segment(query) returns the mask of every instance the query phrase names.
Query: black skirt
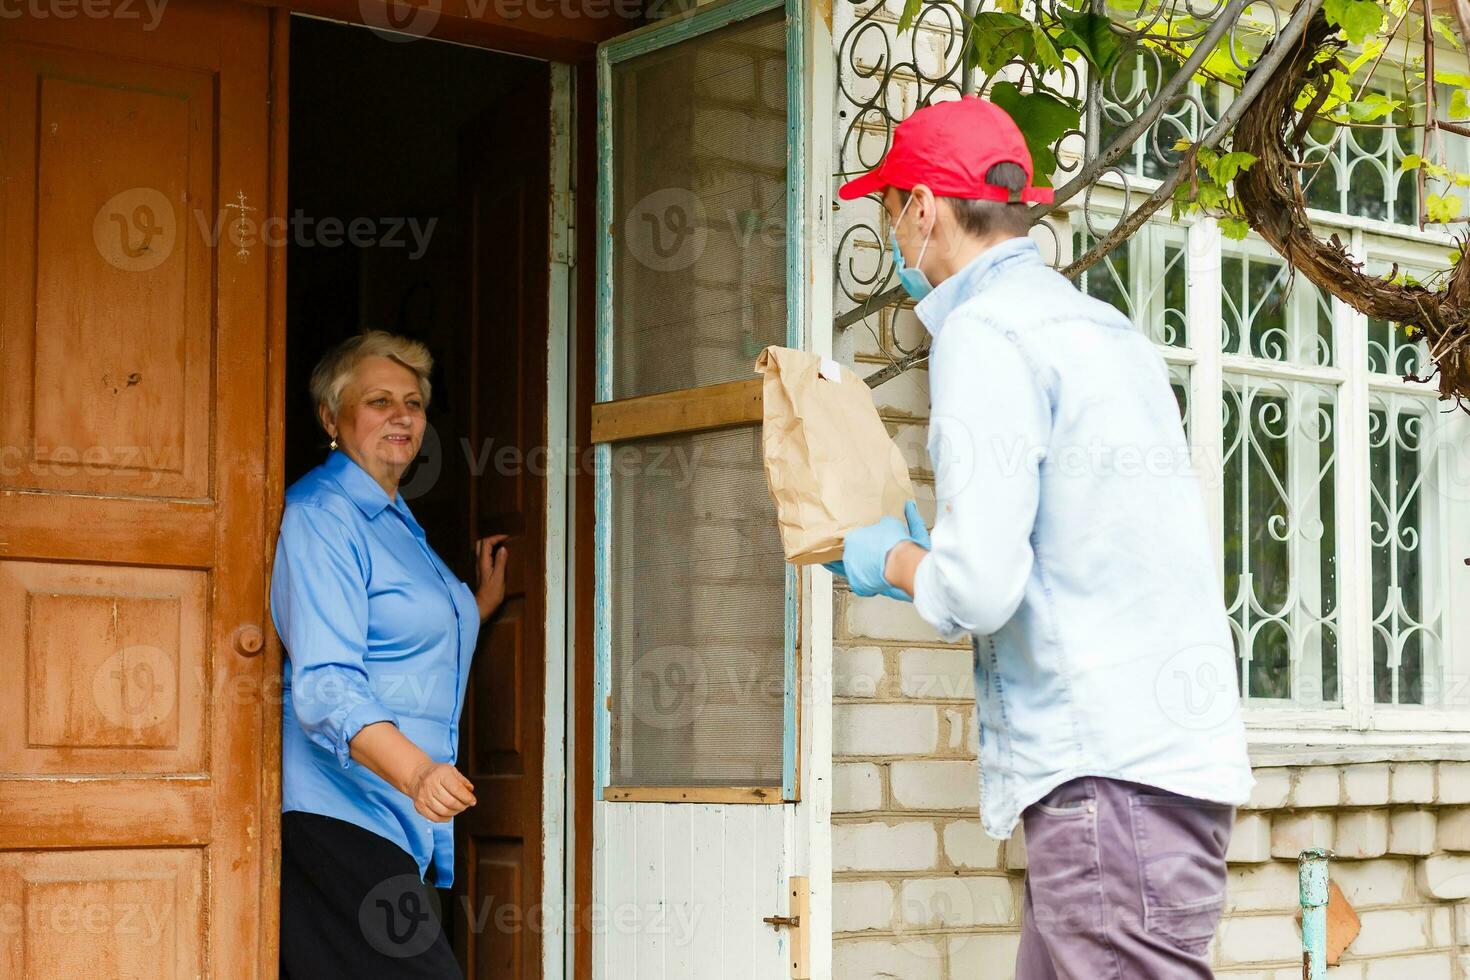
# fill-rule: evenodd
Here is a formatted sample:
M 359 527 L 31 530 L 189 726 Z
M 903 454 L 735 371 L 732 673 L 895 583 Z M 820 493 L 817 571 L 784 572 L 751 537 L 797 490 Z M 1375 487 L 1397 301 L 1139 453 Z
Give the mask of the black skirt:
M 420 879 L 415 859 L 395 843 L 345 820 L 292 810 L 282 814 L 282 848 L 280 942 L 280 980 L 464 980 L 442 926 L 439 891 Z

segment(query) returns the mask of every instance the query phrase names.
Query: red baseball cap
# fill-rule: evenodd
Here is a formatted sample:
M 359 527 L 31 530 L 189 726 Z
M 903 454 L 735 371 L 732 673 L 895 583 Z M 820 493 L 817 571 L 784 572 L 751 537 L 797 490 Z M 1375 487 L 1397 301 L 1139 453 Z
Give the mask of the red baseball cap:
M 1012 118 L 996 104 L 976 96 L 966 96 L 956 101 L 946 101 L 919 109 L 895 127 L 890 150 L 875 169 L 840 186 L 839 197 L 849 201 L 893 186 L 906 190 L 925 183 L 937 196 L 1007 202 L 1052 203 L 1053 188 L 1033 186 L 1033 161 L 1022 134 Z M 985 175 L 993 165 L 1004 162 L 1016 163 L 1026 172 L 1026 186 L 1014 196 L 1008 189 L 985 182 Z

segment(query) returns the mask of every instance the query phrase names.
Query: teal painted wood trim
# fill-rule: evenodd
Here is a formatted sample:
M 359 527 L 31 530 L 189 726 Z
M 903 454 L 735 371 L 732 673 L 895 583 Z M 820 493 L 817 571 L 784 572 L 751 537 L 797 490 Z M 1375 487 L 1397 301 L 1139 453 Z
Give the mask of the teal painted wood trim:
M 801 350 L 806 347 L 807 270 L 810 265 L 809 236 L 806 232 L 807 204 L 805 77 L 806 0 L 786 0 L 787 121 L 787 234 L 786 279 L 787 315 L 786 346 Z M 783 767 L 783 799 L 796 800 L 799 780 L 800 624 L 798 598 L 802 580 L 798 567 L 787 564 L 785 582 L 785 685 Z
M 678 16 L 649 24 L 604 43 L 600 49 L 613 61 L 620 61 L 639 56 L 729 25 L 781 6 L 783 0 L 725 0 L 725 2 L 703 5 Z
M 611 445 L 603 443 L 595 446 L 595 533 L 594 660 L 595 682 L 594 707 L 595 728 L 593 768 L 595 783 L 595 799 L 601 801 L 610 779 L 610 734 L 611 714 L 607 705 L 611 690 L 611 610 L 610 606 L 611 564 Z
M 613 260 L 612 240 L 613 184 L 612 104 L 611 62 L 607 48 L 603 45 L 598 54 L 597 141 L 597 225 L 594 232 L 598 243 L 597 250 L 595 352 L 595 401 L 606 401 L 612 398 Z
M 1325 980 L 1327 975 L 1326 932 L 1327 905 L 1329 898 L 1329 852 L 1318 847 L 1301 851 L 1299 857 L 1299 894 L 1302 913 L 1303 980 Z
M 798 711 L 800 698 L 800 663 L 798 654 L 800 641 L 799 594 L 801 580 L 800 569 L 788 563 L 785 568 L 785 633 L 783 769 L 782 774 L 783 799 L 794 802 L 797 798 L 800 760 L 799 756 L 800 736 Z
M 595 673 L 593 770 L 594 800 L 601 801 L 610 777 L 610 712 L 607 706 L 611 688 L 610 588 L 611 492 L 610 446 L 598 445 L 594 451 L 594 669 Z M 599 48 L 597 71 L 597 224 L 594 232 L 597 237 L 594 402 L 611 399 L 612 273 L 613 260 L 610 229 L 612 201 L 611 69 L 606 47 Z
M 614 183 L 614 116 L 612 74 L 613 65 L 781 7 L 784 0 L 725 0 L 637 30 L 602 45 L 598 49 L 597 148 L 597 263 L 595 401 L 613 398 L 613 329 L 615 297 L 612 228 L 617 205 Z M 805 346 L 805 269 L 810 265 L 805 230 L 807 207 L 804 53 L 805 11 L 803 0 L 785 0 L 787 77 L 787 345 L 799 348 Z M 594 764 L 595 798 L 600 801 L 610 781 L 611 714 L 607 706 L 611 688 L 611 446 L 596 447 L 595 504 L 595 570 L 594 623 L 596 684 Z M 783 797 L 795 800 L 798 778 L 800 676 L 798 600 L 801 577 L 798 568 L 786 566 L 784 612 Z
M 787 316 L 786 344 L 799 350 L 805 347 L 807 295 L 805 270 L 810 266 L 810 236 L 805 233 L 807 212 L 806 123 L 804 108 L 806 92 L 805 65 L 806 0 L 787 0 L 786 11 L 787 28 L 786 47 L 787 69 L 787 243 L 786 268 Z

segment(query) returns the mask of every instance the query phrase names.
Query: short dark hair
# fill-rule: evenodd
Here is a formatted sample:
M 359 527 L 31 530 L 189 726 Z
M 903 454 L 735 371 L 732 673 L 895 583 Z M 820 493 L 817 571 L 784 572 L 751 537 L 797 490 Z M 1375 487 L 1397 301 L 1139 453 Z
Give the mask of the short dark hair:
M 1019 201 L 1006 202 L 949 197 L 944 197 L 960 225 L 968 234 L 982 238 L 1004 235 L 1015 237 L 1028 235 L 1031 224 L 1028 205 Z M 1020 192 L 1027 184 L 1026 172 L 1020 165 L 1010 162 L 1002 162 L 993 165 L 985 174 L 986 183 L 1013 192 Z M 910 194 L 909 190 L 898 189 L 905 204 Z

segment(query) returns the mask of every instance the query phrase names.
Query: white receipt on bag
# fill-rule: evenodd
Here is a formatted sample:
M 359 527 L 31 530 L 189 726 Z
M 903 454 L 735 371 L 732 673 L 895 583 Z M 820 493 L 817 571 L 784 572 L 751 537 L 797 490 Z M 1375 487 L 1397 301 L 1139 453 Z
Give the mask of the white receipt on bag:
M 842 379 L 838 363 L 832 358 L 824 357 L 821 361 L 819 369 L 819 375 L 828 380 L 841 383 Z

